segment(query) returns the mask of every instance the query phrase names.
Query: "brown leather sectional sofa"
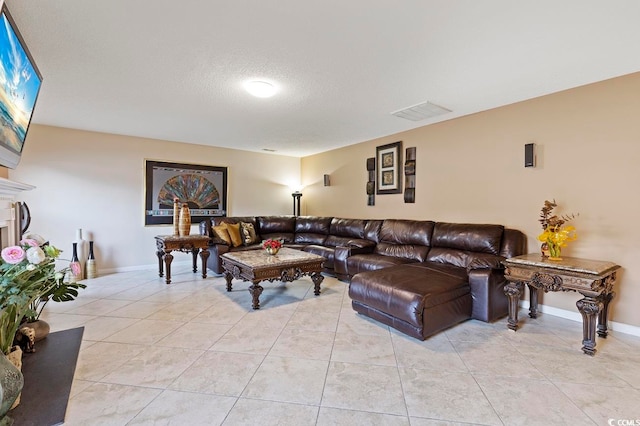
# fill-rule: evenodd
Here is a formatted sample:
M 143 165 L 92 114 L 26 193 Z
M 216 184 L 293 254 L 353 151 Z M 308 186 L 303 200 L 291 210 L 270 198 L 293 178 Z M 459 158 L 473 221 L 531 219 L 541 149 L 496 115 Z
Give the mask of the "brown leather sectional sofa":
M 372 220 L 301 216 L 261 216 L 257 217 L 226 217 L 200 222 L 200 233 L 212 238 L 208 268 L 219 275 L 222 271 L 219 256 L 228 251 L 258 249 L 259 243 L 234 247 L 217 238 L 211 225 L 243 222 L 253 224 L 260 241 L 269 238 L 282 238 L 286 246 L 325 256 L 324 272 L 350 282 L 349 293 L 355 310 L 412 336 L 421 339 L 470 318 L 489 322 L 506 315 L 508 310 L 507 299 L 503 292 L 505 281 L 501 261 L 526 252 L 526 236 L 521 232 L 498 225 L 480 224 L 464 224 L 398 219 Z

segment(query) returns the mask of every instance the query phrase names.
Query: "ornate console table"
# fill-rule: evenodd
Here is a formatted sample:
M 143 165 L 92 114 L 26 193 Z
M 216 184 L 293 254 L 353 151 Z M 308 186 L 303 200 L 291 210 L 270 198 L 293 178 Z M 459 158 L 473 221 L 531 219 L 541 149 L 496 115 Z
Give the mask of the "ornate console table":
M 585 297 L 577 301 L 576 305 L 583 318 L 583 345 L 582 349 L 585 354 L 593 355 L 597 352 L 595 348 L 596 316 L 598 320 L 597 329 L 597 335 L 606 339 L 607 333 L 608 306 L 614 295 L 613 288 L 616 278 L 616 272 L 621 266 L 611 262 L 566 257 L 558 261 L 552 261 L 544 258 L 539 254 L 529 254 L 508 259 L 503 262 L 506 268 L 505 277 L 509 282 L 503 289 L 509 300 L 509 307 L 508 328 L 515 331 L 518 327 L 518 303 L 525 284 L 530 288 L 530 318 L 537 318 L 538 296 L 538 291 L 577 291 Z
M 155 236 L 157 249 L 156 253 L 158 258 L 159 276 L 163 277 L 164 273 L 163 268 L 163 260 L 166 267 L 166 284 L 171 284 L 171 265 L 173 258 L 172 251 L 178 251 L 192 254 L 193 272 L 197 273 L 197 257 L 199 252 L 202 263 L 202 277 L 207 278 L 207 260 L 209 256 L 208 245 L 209 237 L 200 235 L 191 235 L 187 236 Z

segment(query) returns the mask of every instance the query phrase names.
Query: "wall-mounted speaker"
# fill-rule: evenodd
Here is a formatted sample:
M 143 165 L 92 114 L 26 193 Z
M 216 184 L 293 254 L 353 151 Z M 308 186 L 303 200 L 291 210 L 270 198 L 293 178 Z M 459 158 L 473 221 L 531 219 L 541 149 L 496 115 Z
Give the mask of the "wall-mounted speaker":
M 535 167 L 535 144 L 533 143 L 527 143 L 529 144 L 525 144 L 525 167 Z
M 328 174 L 324 174 L 324 186 L 330 186 L 330 175 Z

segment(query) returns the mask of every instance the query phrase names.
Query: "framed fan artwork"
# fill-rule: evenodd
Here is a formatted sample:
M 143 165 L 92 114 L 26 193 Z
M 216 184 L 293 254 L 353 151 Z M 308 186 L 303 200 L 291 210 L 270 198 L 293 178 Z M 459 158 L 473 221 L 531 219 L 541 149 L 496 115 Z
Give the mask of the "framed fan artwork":
M 211 217 L 225 217 L 227 210 L 227 168 L 214 166 L 155 161 L 145 160 L 145 225 L 169 225 L 173 223 L 173 207 L 174 199 L 178 199 L 181 204 L 185 203 L 189 206 L 192 223 L 197 223 Z

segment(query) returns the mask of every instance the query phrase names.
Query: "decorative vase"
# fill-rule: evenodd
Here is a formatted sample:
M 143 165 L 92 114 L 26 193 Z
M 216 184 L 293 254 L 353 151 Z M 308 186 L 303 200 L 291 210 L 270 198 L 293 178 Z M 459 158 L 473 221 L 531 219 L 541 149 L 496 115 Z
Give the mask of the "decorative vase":
M 5 422 L 5 416 L 9 410 L 13 408 L 19 404 L 19 399 L 24 383 L 24 379 L 21 371 L 22 357 L 22 351 L 18 346 L 13 346 L 9 354 L 5 356 L 4 354 L 0 353 L 0 387 L 2 391 L 2 397 L 0 405 L 0 422 Z
M 279 249 L 280 248 L 268 247 L 264 250 L 270 255 L 274 255 L 278 253 Z
M 561 248 L 559 245 L 555 244 L 548 244 L 549 252 L 548 260 L 557 261 L 563 259 L 560 257 L 561 253 Z
M 186 203 L 182 205 L 179 217 L 179 236 L 184 237 L 182 236 L 187 236 L 190 234 L 191 222 L 190 209 Z
M 96 262 L 94 254 L 94 250 L 93 241 L 89 241 L 89 252 L 88 257 L 86 263 L 86 274 L 85 274 L 87 279 L 96 278 L 97 276 L 97 269 Z
M 173 210 L 173 236 L 179 236 L 180 234 L 179 229 L 179 225 L 180 209 L 179 202 L 177 198 L 174 199 Z
M 76 270 L 81 270 L 77 273 L 73 272 L 74 268 L 72 266 L 69 271 L 69 282 L 76 283 L 82 279 L 82 269 L 80 265 L 80 259 L 78 259 L 78 243 L 73 243 L 73 250 L 71 256 L 71 261 L 68 266 L 77 265 Z
M 80 261 L 78 258 L 78 243 L 73 243 L 73 250 L 71 254 L 71 259 L 70 266 L 75 263 L 76 264 L 80 267 Z M 72 267 L 69 271 L 69 282 L 71 283 L 75 283 L 81 280 L 81 274 L 75 274 L 73 273 L 73 269 Z
M 77 244 L 77 257 L 81 267 L 81 271 L 78 280 L 84 279 L 85 261 L 87 253 L 87 241 L 83 237 L 83 232 L 81 228 L 76 230 L 76 237 L 74 242 Z
M 35 333 L 34 339 L 35 343 L 47 337 L 50 332 L 50 325 L 45 321 L 40 319 L 30 322 L 26 322 L 20 325 L 19 329 L 26 327 L 29 327 L 33 329 Z
M 541 253 L 543 258 L 548 258 L 550 254 L 549 251 L 548 244 L 545 242 L 544 241 L 541 245 Z

